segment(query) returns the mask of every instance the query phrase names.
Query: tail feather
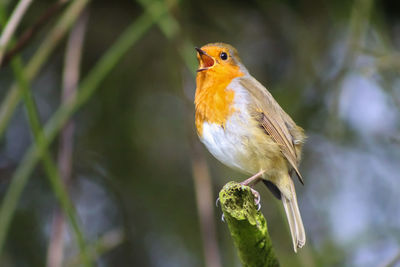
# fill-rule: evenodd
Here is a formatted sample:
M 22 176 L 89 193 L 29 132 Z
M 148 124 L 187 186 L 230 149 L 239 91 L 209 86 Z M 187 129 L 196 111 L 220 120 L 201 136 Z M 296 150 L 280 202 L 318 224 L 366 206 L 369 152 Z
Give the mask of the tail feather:
M 283 204 L 285 210 L 289 225 L 293 243 L 294 251 L 297 252 L 297 248 L 300 248 L 304 246 L 306 242 L 306 236 L 302 220 L 298 206 L 296 194 L 294 186 L 291 180 L 291 190 L 289 198 L 283 194 L 281 196 Z

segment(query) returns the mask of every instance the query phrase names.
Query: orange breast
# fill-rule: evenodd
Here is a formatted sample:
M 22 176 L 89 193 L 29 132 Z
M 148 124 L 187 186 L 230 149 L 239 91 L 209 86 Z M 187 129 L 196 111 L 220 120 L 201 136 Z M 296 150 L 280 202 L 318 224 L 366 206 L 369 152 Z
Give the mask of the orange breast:
M 195 104 L 196 108 L 195 121 L 196 127 L 199 135 L 201 138 L 203 131 L 203 123 L 205 122 L 218 124 L 224 127 L 231 114 L 235 111 L 233 107 L 234 91 L 228 88 L 228 86 L 234 78 L 242 76 L 244 75 L 238 68 L 233 71 L 221 72 L 213 69 L 201 72 L 198 73 L 196 80 L 197 87 L 195 97 Z

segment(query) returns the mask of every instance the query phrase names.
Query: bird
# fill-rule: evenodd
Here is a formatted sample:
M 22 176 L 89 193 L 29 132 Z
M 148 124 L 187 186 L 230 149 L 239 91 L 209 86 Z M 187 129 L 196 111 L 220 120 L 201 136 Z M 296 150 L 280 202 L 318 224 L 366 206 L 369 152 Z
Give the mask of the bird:
M 304 132 L 282 108 L 267 89 L 251 75 L 241 61 L 237 50 L 231 45 L 219 42 L 206 44 L 200 48 L 196 47 L 199 64 L 196 77 L 195 108 L 195 126 L 200 140 L 214 157 L 229 167 L 252 176 L 241 183 L 252 187 L 261 180 L 273 194 L 273 195 L 282 201 L 291 233 L 294 251 L 304 246 L 306 242 L 306 235 L 298 205 L 293 179 L 298 178 L 303 185 L 303 178 L 298 168 L 300 163 L 302 150 L 306 137 Z M 259 198 L 258 192 L 253 189 L 254 196 Z

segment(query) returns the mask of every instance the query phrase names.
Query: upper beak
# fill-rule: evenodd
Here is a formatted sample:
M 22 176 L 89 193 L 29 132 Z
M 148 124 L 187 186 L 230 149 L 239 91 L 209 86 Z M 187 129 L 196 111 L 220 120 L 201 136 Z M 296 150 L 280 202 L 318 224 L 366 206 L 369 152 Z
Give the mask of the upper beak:
M 206 54 L 206 52 L 201 49 L 197 47 L 195 47 L 195 48 L 199 54 L 200 55 Z
M 196 71 L 198 72 L 202 71 L 207 70 L 213 66 L 214 64 L 214 59 L 210 56 L 203 50 L 197 47 L 194 48 L 197 50 L 199 57 L 200 65 L 198 70 Z

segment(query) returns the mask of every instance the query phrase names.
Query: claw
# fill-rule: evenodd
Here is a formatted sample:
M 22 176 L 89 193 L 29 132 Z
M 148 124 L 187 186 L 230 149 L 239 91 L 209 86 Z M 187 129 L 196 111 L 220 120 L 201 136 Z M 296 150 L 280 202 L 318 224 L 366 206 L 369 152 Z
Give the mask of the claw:
M 222 212 L 221 221 L 224 222 L 225 222 L 224 215 Z
M 260 195 L 257 191 L 252 188 L 250 188 L 253 195 L 255 199 L 254 198 L 254 202 L 257 207 L 257 211 L 259 211 L 261 208 L 261 203 L 260 205 L 261 200 Z
M 219 197 L 217 198 L 215 203 L 216 207 L 219 207 L 219 203 L 218 205 L 219 201 Z
M 255 198 L 255 205 L 259 205 L 260 203 L 260 195 L 257 191 L 252 188 L 250 188 L 252 193 L 253 193 L 253 194 Z

